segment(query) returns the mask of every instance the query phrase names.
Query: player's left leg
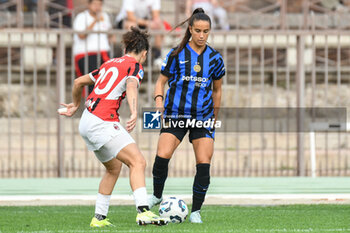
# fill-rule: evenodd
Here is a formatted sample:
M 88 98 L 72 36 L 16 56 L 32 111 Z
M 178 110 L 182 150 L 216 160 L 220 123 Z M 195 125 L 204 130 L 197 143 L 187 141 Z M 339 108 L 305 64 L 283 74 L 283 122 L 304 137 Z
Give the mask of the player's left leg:
M 134 195 L 135 203 L 138 213 L 136 218 L 136 222 L 140 225 L 152 224 L 159 225 L 165 225 L 168 223 L 168 219 L 161 218 L 150 211 L 148 202 L 147 197 L 147 193 L 145 185 L 145 170 L 146 162 L 140 151 L 135 143 L 131 143 L 123 148 L 118 154 L 117 158 L 129 167 L 130 174 L 129 172 L 130 185 Z
M 214 141 L 212 137 L 201 137 L 192 131 L 190 134 L 190 139 L 193 145 L 194 150 L 196 158 L 196 174 L 194 179 L 193 188 L 192 208 L 190 218 L 190 222 L 195 223 L 202 223 L 200 214 L 200 210 L 205 199 L 205 196 L 210 184 L 210 166 L 212 155 L 213 155 Z

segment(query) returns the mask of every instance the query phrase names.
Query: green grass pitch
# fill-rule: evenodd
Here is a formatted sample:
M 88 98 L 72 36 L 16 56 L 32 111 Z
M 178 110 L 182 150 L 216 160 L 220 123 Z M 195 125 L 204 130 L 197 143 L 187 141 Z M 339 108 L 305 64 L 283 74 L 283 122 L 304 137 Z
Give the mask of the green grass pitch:
M 335 205 L 327 204 L 325 205 L 296 205 L 274 206 L 206 206 L 202 207 L 202 219 L 205 224 L 191 224 L 187 219 L 185 223 L 177 224 L 170 224 L 162 227 L 150 225 L 146 226 L 138 226 L 135 221 L 136 211 L 134 206 L 110 206 L 109 220 L 117 226 L 107 228 L 97 229 L 88 227 L 94 211 L 94 206 L 32 206 L 18 207 L 4 206 L 0 207 L 0 233 L 18 232 L 25 233 L 37 233 L 66 232 L 76 233 L 87 232 L 216 232 L 323 232 L 350 232 L 350 205 Z M 152 211 L 158 211 L 155 207 Z

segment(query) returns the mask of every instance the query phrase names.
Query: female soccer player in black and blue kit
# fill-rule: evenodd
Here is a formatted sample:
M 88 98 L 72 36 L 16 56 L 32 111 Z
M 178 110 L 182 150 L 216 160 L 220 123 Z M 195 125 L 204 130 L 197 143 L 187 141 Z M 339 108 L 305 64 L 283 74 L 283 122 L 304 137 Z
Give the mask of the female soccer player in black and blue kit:
M 155 100 L 157 108 L 164 108 L 164 115 L 165 123 L 162 128 L 158 143 L 157 153 L 153 167 L 153 183 L 154 191 L 149 200 L 150 207 L 160 203 L 162 199 L 162 195 L 165 181 L 167 177 L 169 160 L 187 132 L 189 130 L 189 139 L 193 146 L 196 158 L 196 173 L 193 186 L 193 203 L 190 218 L 190 222 L 195 223 L 202 223 L 200 212 L 210 181 L 210 164 L 213 153 L 215 129 L 210 127 L 197 127 L 202 124 L 194 124 L 194 121 L 214 121 L 218 113 L 220 105 L 222 89 L 222 78 L 225 74 L 225 69 L 222 57 L 219 52 L 207 45 L 207 41 L 211 28 L 211 21 L 208 15 L 204 13 L 203 9 L 199 8 L 193 12 L 192 16 L 181 24 L 181 25 L 188 21 L 189 24 L 184 37 L 179 46 L 171 50 L 166 57 L 162 66 L 161 73 L 157 81 L 155 89 Z M 170 85 L 165 98 L 163 98 L 166 81 Z

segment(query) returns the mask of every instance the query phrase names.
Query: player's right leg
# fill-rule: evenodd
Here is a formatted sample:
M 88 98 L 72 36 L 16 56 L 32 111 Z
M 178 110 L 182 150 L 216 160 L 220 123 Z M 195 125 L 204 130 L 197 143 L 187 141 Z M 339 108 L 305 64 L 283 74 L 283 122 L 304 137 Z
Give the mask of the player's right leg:
M 85 141 L 86 138 L 87 143 L 91 143 L 89 138 L 93 138 L 95 139 L 94 143 L 101 143 L 107 140 L 103 137 L 112 138 L 101 147 L 93 152 L 99 160 L 106 168 L 106 172 L 100 183 L 99 192 L 96 203 L 95 217 L 92 220 L 90 225 L 93 227 L 101 227 L 113 225 L 108 221 L 107 216 L 110 198 L 114 187 L 119 175 L 121 168 L 122 164 L 121 160 L 115 158 L 120 155 L 118 154 L 123 154 L 123 149 L 134 143 L 135 146 L 135 142 L 132 138 L 127 132 L 119 123 L 115 122 L 116 123 L 108 123 L 98 124 L 98 126 L 102 125 L 103 127 L 98 130 L 104 130 L 104 134 L 99 134 L 99 132 L 95 132 L 92 134 L 85 128 L 93 128 L 90 126 L 84 127 L 84 123 L 78 127 Z M 144 166 L 141 170 L 143 178 L 144 180 Z M 95 136 L 99 135 L 100 137 Z
M 136 219 L 136 222 L 140 225 L 152 224 L 159 225 L 165 225 L 169 222 L 167 219 L 161 218 L 150 211 L 147 199 L 147 193 L 145 185 L 145 170 L 146 162 L 140 151 L 135 143 L 131 143 L 123 148 L 117 155 L 117 159 L 121 161 L 129 167 L 129 173 L 130 185 L 133 191 L 135 202 L 136 208 L 138 212 Z
M 90 226 L 93 227 L 99 227 L 112 226 L 107 217 L 111 195 L 115 185 L 120 173 L 122 163 L 118 159 L 113 158 L 107 162 L 102 163 L 106 167 L 106 171 L 100 183 L 99 188 L 98 195 L 96 200 L 95 211 L 95 215 L 91 221 Z
M 168 174 L 168 164 L 175 150 L 181 142 L 182 139 L 186 133 L 186 130 L 170 129 L 163 129 L 159 137 L 157 150 L 157 154 L 154 162 L 152 171 L 153 177 L 153 193 L 148 200 L 150 208 L 154 206 L 159 204 L 162 200 L 162 196 L 166 179 Z

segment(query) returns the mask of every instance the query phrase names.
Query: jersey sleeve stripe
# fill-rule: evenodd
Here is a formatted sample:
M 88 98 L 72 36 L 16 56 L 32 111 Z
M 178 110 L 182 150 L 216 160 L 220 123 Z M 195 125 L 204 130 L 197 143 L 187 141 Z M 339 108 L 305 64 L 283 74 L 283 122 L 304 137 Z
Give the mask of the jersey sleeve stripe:
M 223 60 L 220 57 L 218 64 L 217 63 L 217 68 L 215 72 L 216 76 L 215 74 L 216 77 L 214 79 L 218 80 L 222 78 L 225 74 L 225 69 Z
M 94 82 L 96 82 L 96 80 L 93 76 L 92 73 L 89 73 L 89 75 L 90 79 Z
M 225 74 L 225 72 L 223 72 L 223 73 L 214 78 L 214 80 L 220 80 Z
M 89 72 L 90 79 L 94 82 L 96 82 L 96 78 L 95 78 L 98 74 L 99 73 L 99 69 L 95 69 L 95 70 L 90 73 Z
M 173 75 L 173 73 L 171 73 L 174 69 L 174 64 L 175 66 L 174 62 L 175 56 L 174 56 L 169 53 L 169 57 L 166 65 L 162 71 L 161 69 L 161 73 L 166 76 L 168 77 L 172 77 Z
M 171 73 L 166 70 L 162 70 L 160 73 L 167 77 L 169 77 L 169 78 L 173 76 Z
M 140 67 L 139 63 L 135 63 L 135 69 L 132 75 L 130 76 L 137 76 L 137 75 L 139 72 Z

